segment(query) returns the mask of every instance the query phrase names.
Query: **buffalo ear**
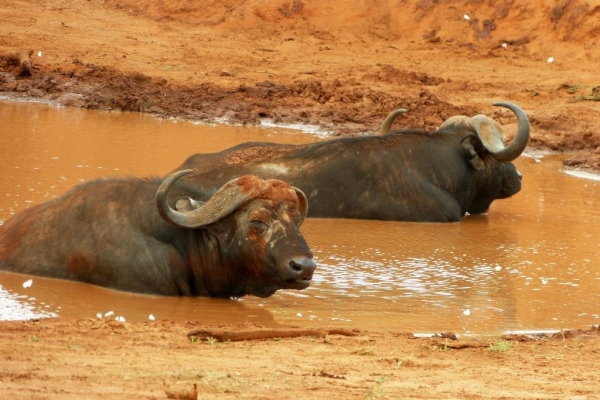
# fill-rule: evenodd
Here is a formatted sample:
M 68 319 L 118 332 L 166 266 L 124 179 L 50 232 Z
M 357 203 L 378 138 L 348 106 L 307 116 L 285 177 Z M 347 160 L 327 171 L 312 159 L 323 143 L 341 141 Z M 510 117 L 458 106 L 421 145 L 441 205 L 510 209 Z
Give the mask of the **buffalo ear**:
M 187 198 L 182 198 L 177 201 L 175 207 L 176 210 L 182 212 L 188 212 L 196 209 L 202 206 L 205 203 L 194 200 L 190 197 L 185 197 Z
M 470 157 L 469 162 L 474 169 L 479 171 L 485 168 L 484 162 L 482 158 L 485 156 L 486 150 L 481 140 L 475 135 L 470 135 L 462 139 L 461 143 L 463 147 L 468 153 Z

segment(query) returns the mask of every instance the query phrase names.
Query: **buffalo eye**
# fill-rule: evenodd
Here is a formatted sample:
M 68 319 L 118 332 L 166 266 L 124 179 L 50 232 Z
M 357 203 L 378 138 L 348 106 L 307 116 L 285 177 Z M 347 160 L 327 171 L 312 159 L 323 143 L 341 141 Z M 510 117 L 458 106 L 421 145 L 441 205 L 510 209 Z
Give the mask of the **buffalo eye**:
M 259 218 L 255 218 L 250 221 L 250 222 L 252 229 L 259 232 L 266 231 L 264 230 L 268 229 L 268 225 L 261 219 Z

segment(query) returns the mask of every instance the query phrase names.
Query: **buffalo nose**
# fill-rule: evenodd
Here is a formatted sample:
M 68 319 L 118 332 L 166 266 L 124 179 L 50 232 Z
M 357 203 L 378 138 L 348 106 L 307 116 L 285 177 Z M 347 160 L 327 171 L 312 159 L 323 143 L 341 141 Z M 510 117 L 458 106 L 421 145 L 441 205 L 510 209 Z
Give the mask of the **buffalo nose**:
M 310 279 L 312 276 L 316 268 L 316 264 L 311 257 L 302 256 L 293 257 L 288 263 L 288 264 L 291 271 L 300 277 Z

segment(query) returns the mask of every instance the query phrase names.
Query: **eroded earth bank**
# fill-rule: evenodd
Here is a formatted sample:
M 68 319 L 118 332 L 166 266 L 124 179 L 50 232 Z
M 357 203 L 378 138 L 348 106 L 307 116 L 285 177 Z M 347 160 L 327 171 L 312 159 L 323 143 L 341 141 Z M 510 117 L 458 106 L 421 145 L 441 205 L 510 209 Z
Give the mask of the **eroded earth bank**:
M 515 122 L 510 112 L 492 106 L 492 102 L 504 100 L 520 104 L 532 121 L 530 148 L 564 153 L 564 164 L 576 168 L 600 169 L 599 43 L 600 7 L 597 1 L 569 0 L 435 1 L 431 0 L 330 2 L 307 0 L 228 0 L 203 2 L 147 0 L 3 0 L 0 10 L 0 90 L 6 98 L 39 99 L 70 107 L 140 111 L 163 116 L 257 124 L 262 120 L 316 125 L 335 135 L 373 134 L 387 113 L 396 108 L 408 108 L 396 126 L 433 129 L 451 115 L 484 113 L 497 119 L 512 133 Z M 0 397 L 19 399 L 149 398 L 328 398 L 593 399 L 600 391 L 597 369 L 600 340 L 597 327 L 585 332 L 564 331 L 550 337 L 437 338 L 417 339 L 410 334 L 357 331 L 355 336 L 328 335 L 222 343 L 188 337 L 189 332 L 200 328 L 200 322 L 181 323 L 161 321 L 143 323 L 60 319 L 0 323 Z M 254 331 L 260 328 L 243 324 L 219 327 L 232 332 Z

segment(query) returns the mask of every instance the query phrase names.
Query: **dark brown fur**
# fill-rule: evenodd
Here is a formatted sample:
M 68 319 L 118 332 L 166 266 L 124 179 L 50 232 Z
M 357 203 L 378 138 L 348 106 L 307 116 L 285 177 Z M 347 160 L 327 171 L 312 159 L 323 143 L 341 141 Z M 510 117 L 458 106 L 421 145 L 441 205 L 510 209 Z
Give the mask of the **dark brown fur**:
M 181 228 L 160 217 L 154 198 L 161 181 L 135 178 L 93 181 L 77 186 L 59 198 L 21 211 L 0 226 L 0 270 L 79 281 L 126 291 L 152 294 L 226 297 L 252 295 L 266 297 L 283 288 L 302 289 L 309 285 L 315 266 L 309 249 L 298 228 L 304 216 L 299 217 L 299 207 L 306 203 L 299 202 L 293 188 L 282 182 L 246 177 L 237 182 L 246 190 L 257 194 L 211 224 L 196 228 Z M 224 196 L 213 203 L 227 205 L 228 197 Z

